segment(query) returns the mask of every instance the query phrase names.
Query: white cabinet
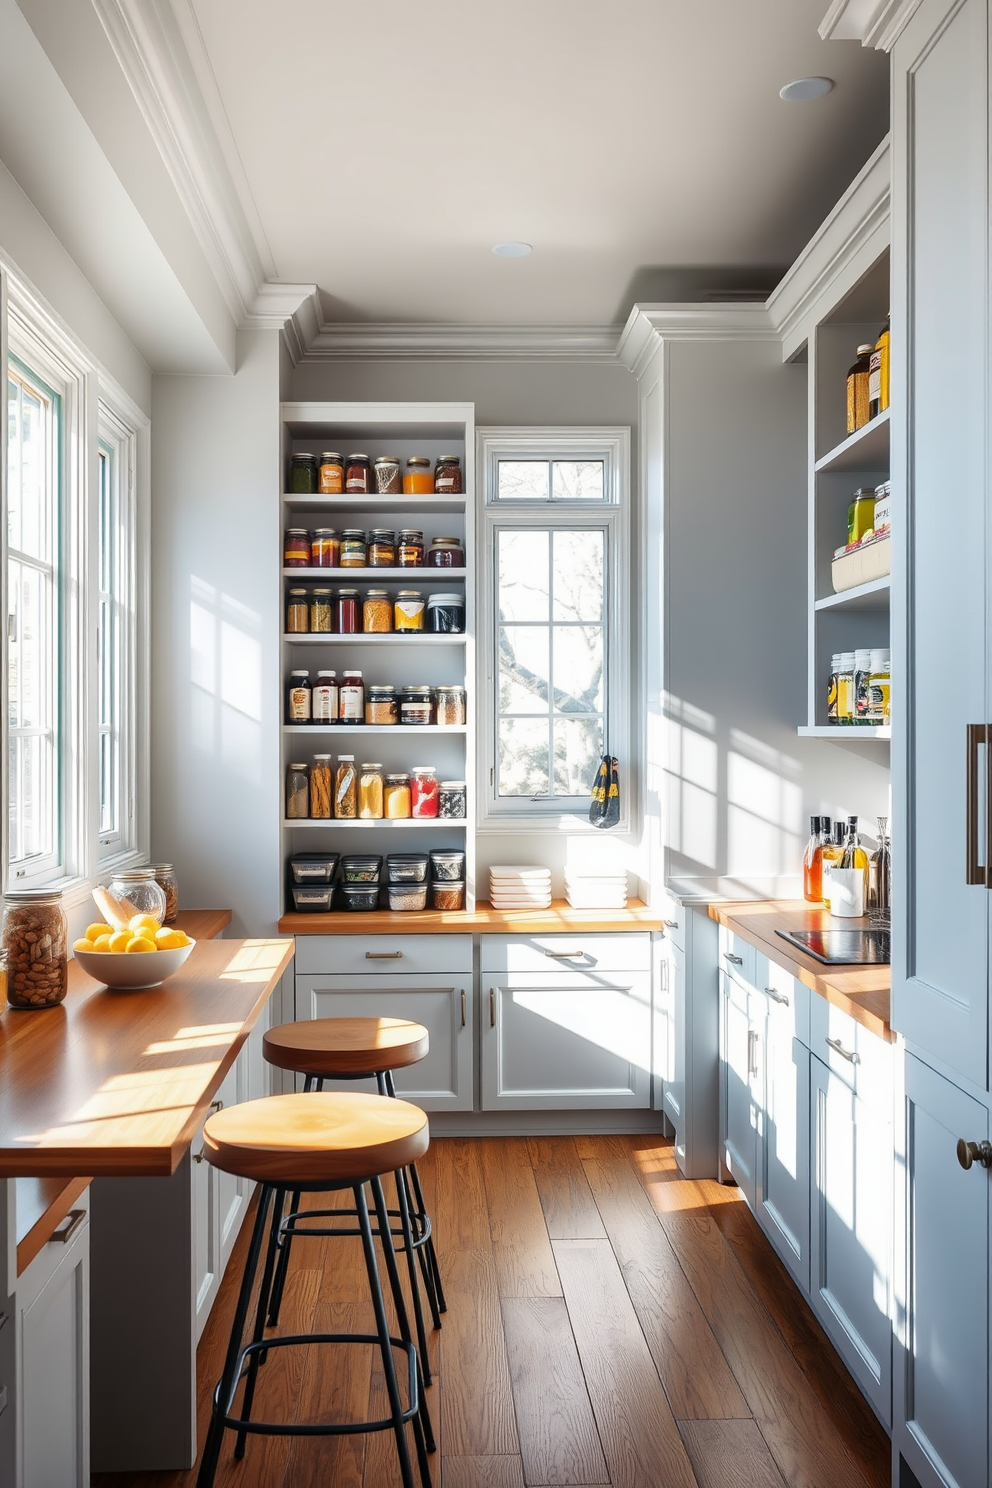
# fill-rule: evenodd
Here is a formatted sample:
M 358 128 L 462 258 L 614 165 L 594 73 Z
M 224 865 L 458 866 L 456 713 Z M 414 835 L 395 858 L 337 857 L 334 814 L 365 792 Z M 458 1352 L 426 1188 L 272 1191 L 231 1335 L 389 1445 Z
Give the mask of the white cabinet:
M 665 926 L 670 935 L 662 944 L 670 944 L 668 974 L 670 991 L 663 995 L 656 992 L 656 1026 L 660 1011 L 666 1022 L 661 1035 L 667 1044 L 663 1081 L 656 1075 L 656 1108 L 660 1097 L 662 1110 L 674 1129 L 674 1147 L 677 1163 L 688 1178 L 714 1178 L 719 1167 L 719 981 L 716 969 L 718 927 L 705 910 L 686 910 L 682 905 L 667 905 Z
M 756 1169 L 755 1212 L 761 1226 L 802 1289 L 809 1289 L 809 1252 L 810 1208 L 808 1180 L 810 1149 L 810 1059 L 808 1046 L 809 990 L 765 955 L 755 954 L 755 995 L 763 1001 L 763 1022 L 759 1030 L 763 1082 L 761 1126 Z
M 752 1210 L 755 1206 L 759 1135 L 762 1100 L 760 1057 L 761 1002 L 746 982 L 722 971 L 723 1011 L 723 1053 L 721 1086 L 722 1122 L 722 1161 L 725 1173 L 735 1181 Z

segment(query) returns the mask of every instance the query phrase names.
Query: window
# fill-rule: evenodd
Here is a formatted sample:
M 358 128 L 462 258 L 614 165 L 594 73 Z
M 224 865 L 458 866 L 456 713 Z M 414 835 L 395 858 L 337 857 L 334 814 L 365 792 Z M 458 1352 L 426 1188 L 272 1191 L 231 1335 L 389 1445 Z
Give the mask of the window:
M 480 465 L 485 479 L 485 526 L 480 583 L 483 638 L 480 780 L 489 783 L 482 815 L 484 823 L 533 825 L 536 815 L 545 827 L 549 817 L 586 813 L 599 758 L 606 752 L 627 758 L 629 621 L 627 610 L 627 430 L 480 431 Z
M 96 595 L 97 617 L 97 728 L 99 792 L 99 859 L 116 859 L 133 844 L 133 730 L 129 725 L 134 716 L 133 661 L 135 643 L 134 578 L 136 563 L 134 536 L 134 434 L 104 403 L 100 403 L 98 465 L 98 587 Z

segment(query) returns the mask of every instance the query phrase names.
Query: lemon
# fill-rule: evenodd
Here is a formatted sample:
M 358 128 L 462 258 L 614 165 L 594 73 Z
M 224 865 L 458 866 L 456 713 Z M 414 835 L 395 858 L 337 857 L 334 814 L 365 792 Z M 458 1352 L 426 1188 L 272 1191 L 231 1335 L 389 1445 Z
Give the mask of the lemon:
M 85 933 L 86 940 L 90 942 L 95 942 L 97 938 L 103 935 L 109 935 L 113 934 L 113 927 L 106 923 L 100 922 L 96 922 L 89 925 Z
M 140 913 L 133 916 L 128 923 L 128 927 L 133 934 L 140 935 L 149 932 L 153 935 L 159 929 L 160 921 L 152 915 L 145 913 Z
M 90 948 L 95 951 L 106 952 L 110 952 L 110 947 L 111 933 L 105 933 L 98 936 L 91 944 Z
M 117 953 L 126 951 L 133 937 L 131 930 L 123 930 L 117 932 L 111 936 L 110 943 L 110 951 Z
M 174 934 L 178 937 L 177 942 L 177 946 L 183 947 L 188 946 L 192 943 L 186 933 L 181 930 L 174 930 Z
M 185 942 L 180 938 L 181 932 L 177 932 L 167 927 L 162 927 L 155 933 L 155 940 L 157 949 L 163 950 L 180 948 Z
M 82 938 L 77 940 L 73 944 L 73 950 L 86 952 L 94 949 L 92 941 L 87 938 Z
M 156 948 L 154 941 L 146 936 L 136 935 L 129 942 L 125 949 L 127 953 L 133 953 L 154 952 Z

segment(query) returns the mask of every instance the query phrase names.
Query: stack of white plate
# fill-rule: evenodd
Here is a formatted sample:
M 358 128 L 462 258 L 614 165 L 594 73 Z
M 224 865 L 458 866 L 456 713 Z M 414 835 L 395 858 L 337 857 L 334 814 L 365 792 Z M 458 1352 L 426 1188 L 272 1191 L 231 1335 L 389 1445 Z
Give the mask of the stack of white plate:
M 551 905 L 551 870 L 537 866 L 519 865 L 503 865 L 490 867 L 490 899 L 495 909 L 545 909 Z
M 627 872 L 592 874 L 580 874 L 566 870 L 565 882 L 567 903 L 574 909 L 624 909 L 627 902 Z

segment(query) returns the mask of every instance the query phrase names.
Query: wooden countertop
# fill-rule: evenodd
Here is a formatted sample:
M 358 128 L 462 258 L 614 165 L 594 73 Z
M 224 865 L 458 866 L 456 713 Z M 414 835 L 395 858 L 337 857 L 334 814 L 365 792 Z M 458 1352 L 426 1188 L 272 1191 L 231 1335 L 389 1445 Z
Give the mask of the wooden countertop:
M 7 1009 L 0 1017 L 0 1177 L 43 1176 L 167 1176 L 175 1170 L 204 1113 L 292 956 L 291 940 L 201 940 L 181 971 L 160 988 L 130 993 L 109 991 L 71 962 L 68 995 L 61 1007 L 36 1012 Z
M 183 930 L 191 938 L 198 941 L 212 939 L 220 935 L 230 924 L 233 916 L 231 909 L 188 909 L 179 911 L 176 920 L 176 928 Z
M 896 1036 L 890 1026 L 890 1002 L 891 972 L 888 966 L 829 967 L 806 955 L 776 934 L 778 930 L 846 928 L 869 927 L 867 918 L 840 922 L 825 911 L 813 909 L 804 901 L 747 901 L 731 904 L 710 904 L 709 916 L 734 932 L 788 970 L 812 990 L 873 1033 L 889 1042 L 894 1042 Z
M 486 901 L 479 901 L 474 912 L 432 911 L 410 912 L 379 910 L 364 912 L 337 911 L 323 914 L 288 912 L 279 919 L 278 928 L 282 934 L 304 935 L 408 933 L 417 934 L 451 934 L 500 933 L 543 934 L 583 930 L 590 932 L 660 931 L 663 924 L 660 911 L 651 911 L 641 900 L 629 900 L 624 910 L 575 910 L 563 899 L 554 901 L 548 910 L 496 910 Z

